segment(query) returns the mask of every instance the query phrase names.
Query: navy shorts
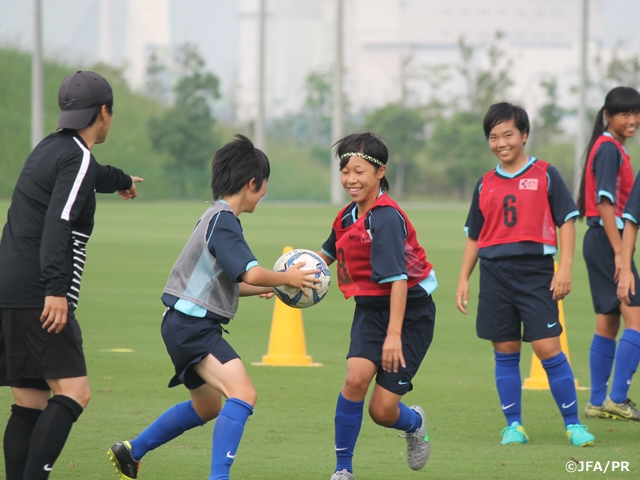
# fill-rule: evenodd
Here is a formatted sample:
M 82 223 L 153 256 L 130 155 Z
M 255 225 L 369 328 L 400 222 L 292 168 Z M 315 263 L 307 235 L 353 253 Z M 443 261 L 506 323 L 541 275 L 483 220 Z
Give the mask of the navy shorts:
M 620 302 L 617 296 L 617 285 L 614 280 L 615 266 L 615 256 L 604 228 L 598 227 L 590 227 L 585 234 L 583 242 L 583 254 L 587 268 L 594 310 L 596 314 L 620 314 Z M 636 295 L 629 294 L 630 306 L 640 306 L 640 291 L 636 291 Z M 632 271 L 635 277 L 636 287 L 640 286 L 640 282 L 634 261 L 632 261 Z
M 58 379 L 88 376 L 82 345 L 82 333 L 73 311 L 67 313 L 67 323 L 60 333 L 49 333 L 43 329 L 40 319 L 43 308 L 35 309 L 0 309 L 0 385 L 21 388 L 32 388 L 42 390 L 50 390 L 45 379 Z
M 526 342 L 559 336 L 563 331 L 559 321 L 558 304 L 553 298 L 553 292 L 549 290 L 554 273 L 554 261 L 552 256 L 524 255 L 498 259 L 480 259 L 480 287 L 476 329 L 479 338 L 499 342 L 522 340 Z
M 161 332 L 167 351 L 174 365 L 175 373 L 167 387 L 173 387 L 183 383 L 189 390 L 194 390 L 206 383 L 195 371 L 193 367 L 199 363 L 206 357 L 211 354 L 223 364 L 233 359 L 240 357 L 222 336 L 223 329 L 219 323 L 209 319 L 190 316 L 171 308 L 167 308 L 163 317 Z
M 389 308 L 381 308 L 365 306 L 356 304 L 351 331 L 351 341 L 347 358 L 358 357 L 367 359 L 379 366 L 376 378 L 376 383 L 395 394 L 402 395 L 413 389 L 411 382 L 427 352 L 433 338 L 435 322 L 436 308 L 431 296 L 421 298 L 407 300 L 402 333 L 403 354 L 407 368 L 400 367 L 397 373 L 384 371 L 381 366 L 382 362 L 382 348 L 387 334 L 390 312 Z

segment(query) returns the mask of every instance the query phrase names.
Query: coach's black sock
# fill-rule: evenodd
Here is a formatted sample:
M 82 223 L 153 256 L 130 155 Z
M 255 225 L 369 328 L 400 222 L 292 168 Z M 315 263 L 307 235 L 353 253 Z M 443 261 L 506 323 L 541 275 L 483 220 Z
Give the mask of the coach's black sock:
M 29 449 L 29 453 L 25 470 L 24 478 L 31 480 L 46 480 L 64 446 L 73 424 L 84 410 L 78 403 L 69 397 L 61 395 L 55 395 L 49 401 L 48 405 L 43 411 L 34 428 Z
M 35 425 L 42 412 L 41 410 L 28 408 L 14 404 L 11 408 L 12 413 L 7 423 L 4 435 L 4 453 L 6 477 L 7 480 L 23 480 L 26 463 L 29 451 L 30 442 Z

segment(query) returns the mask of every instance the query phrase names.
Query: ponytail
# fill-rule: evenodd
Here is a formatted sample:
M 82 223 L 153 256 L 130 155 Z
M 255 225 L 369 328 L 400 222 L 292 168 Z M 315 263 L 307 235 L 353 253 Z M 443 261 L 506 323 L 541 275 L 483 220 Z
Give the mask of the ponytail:
M 586 209 L 585 200 L 585 188 L 588 159 L 592 149 L 594 146 L 597 140 L 606 130 L 604 119 L 605 105 L 597 112 L 592 133 L 587 149 L 584 154 L 584 158 L 583 169 L 577 203 L 580 218 L 584 217 Z
M 625 112 L 636 113 L 640 112 L 640 94 L 635 88 L 619 86 L 613 89 L 606 95 L 604 105 L 599 111 L 596 117 L 590 142 L 585 154 L 585 158 L 578 200 L 578 205 L 580 214 L 580 218 L 584 217 L 585 211 L 585 188 L 587 163 L 592 150 L 597 140 L 607 129 L 604 119 L 605 111 L 609 117 Z
M 388 194 L 389 193 L 390 185 L 385 175 L 380 181 L 380 189 L 384 192 Z

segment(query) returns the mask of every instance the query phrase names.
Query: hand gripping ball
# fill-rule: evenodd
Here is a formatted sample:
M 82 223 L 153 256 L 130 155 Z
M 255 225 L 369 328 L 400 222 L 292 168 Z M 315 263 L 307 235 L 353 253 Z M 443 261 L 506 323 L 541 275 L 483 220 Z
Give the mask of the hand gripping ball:
M 320 284 L 315 284 L 320 288 L 317 290 L 309 289 L 310 296 L 305 296 L 300 289 L 288 286 L 279 286 L 274 288 L 275 293 L 281 301 L 287 305 L 296 308 L 308 308 L 320 302 L 325 296 L 329 288 L 330 282 L 330 272 L 324 260 L 313 251 L 305 249 L 295 249 L 283 254 L 276 262 L 273 268 L 274 271 L 283 272 L 293 265 L 302 262 L 306 264 L 306 267 L 302 267 L 302 271 L 306 269 L 311 270 L 316 269 L 321 271 L 314 276 L 322 281 Z

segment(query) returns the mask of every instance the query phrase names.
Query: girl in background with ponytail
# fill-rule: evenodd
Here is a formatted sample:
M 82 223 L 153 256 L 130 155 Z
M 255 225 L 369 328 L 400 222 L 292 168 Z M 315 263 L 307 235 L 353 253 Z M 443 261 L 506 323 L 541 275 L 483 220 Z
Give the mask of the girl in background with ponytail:
M 640 413 L 627 395 L 631 381 L 640 360 L 640 295 L 630 294 L 628 303 L 621 303 L 617 295 L 617 284 L 623 263 L 621 235 L 624 227 L 623 212 L 633 185 L 633 173 L 629 156 L 624 146 L 627 139 L 633 137 L 640 123 L 640 92 L 630 87 L 616 87 L 607 94 L 604 105 L 596 116 L 583 173 L 578 204 L 581 217 L 586 217 L 588 228 L 584 238 L 583 253 L 586 262 L 596 319 L 596 327 L 590 350 L 591 395 L 584 414 L 589 418 L 604 418 L 640 421 Z M 616 338 L 620 328 L 620 316 L 624 317 L 625 327 L 616 350 Z M 611 391 L 607 397 L 608 382 L 615 358 L 615 368 Z M 631 261 L 631 269 L 637 285 L 639 274 Z

